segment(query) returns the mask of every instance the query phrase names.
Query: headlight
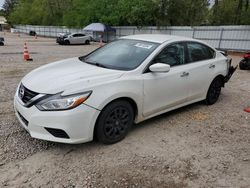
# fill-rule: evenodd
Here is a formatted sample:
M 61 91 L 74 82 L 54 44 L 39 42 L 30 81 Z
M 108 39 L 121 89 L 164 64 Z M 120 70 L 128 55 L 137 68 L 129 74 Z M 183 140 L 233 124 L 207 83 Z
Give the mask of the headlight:
M 88 91 L 90 92 L 86 92 L 72 95 L 66 96 L 61 96 L 61 93 L 47 98 L 39 102 L 36 106 L 39 110 L 44 111 L 53 111 L 66 110 L 74 108 L 78 106 L 88 99 L 89 96 L 91 95 L 92 91 Z

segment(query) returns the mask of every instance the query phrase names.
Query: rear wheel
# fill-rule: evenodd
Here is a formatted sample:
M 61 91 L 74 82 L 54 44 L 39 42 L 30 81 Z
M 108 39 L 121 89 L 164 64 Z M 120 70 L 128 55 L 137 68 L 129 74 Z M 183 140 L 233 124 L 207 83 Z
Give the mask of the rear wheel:
M 129 102 L 121 100 L 119 101 L 114 101 L 104 108 L 99 117 L 96 126 L 95 132 L 97 139 L 101 142 L 105 144 L 112 144 L 118 142 L 123 139 L 124 139 L 128 132 L 134 121 L 134 111 L 132 107 Z
M 206 100 L 205 99 L 206 104 L 211 105 L 212 105 L 217 102 L 217 101 L 219 97 L 221 92 L 221 88 L 223 85 L 223 80 L 219 77 L 218 77 L 214 79 L 209 88 L 207 93 Z
M 85 42 L 86 45 L 89 45 L 90 43 L 89 39 L 88 41 L 87 39 Z

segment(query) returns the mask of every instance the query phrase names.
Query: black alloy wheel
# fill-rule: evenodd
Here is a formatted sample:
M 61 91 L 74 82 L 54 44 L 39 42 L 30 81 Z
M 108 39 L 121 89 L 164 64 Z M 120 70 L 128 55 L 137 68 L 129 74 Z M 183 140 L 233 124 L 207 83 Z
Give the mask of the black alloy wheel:
M 222 83 L 223 85 L 222 79 L 221 79 L 218 77 L 214 79 L 209 88 L 206 99 L 206 103 L 209 105 L 211 105 L 217 102 L 218 99 L 220 95 L 221 91 Z
M 104 109 L 101 113 L 98 119 L 96 127 L 96 133 L 97 139 L 101 142 L 105 144 L 112 144 L 118 142 L 124 138 L 127 134 L 134 121 L 134 111 L 132 107 L 129 102 L 125 101 L 116 101 L 111 103 L 106 107 Z

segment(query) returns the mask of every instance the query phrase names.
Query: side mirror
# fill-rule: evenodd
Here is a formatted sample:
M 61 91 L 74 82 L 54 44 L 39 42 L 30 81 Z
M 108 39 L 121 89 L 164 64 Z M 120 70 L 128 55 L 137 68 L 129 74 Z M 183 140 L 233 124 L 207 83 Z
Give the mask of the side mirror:
M 155 72 L 158 73 L 156 72 L 160 73 L 163 72 L 161 73 L 165 72 L 169 72 L 170 70 L 170 65 L 161 63 L 157 63 L 152 65 L 149 67 L 149 69 L 151 72 Z

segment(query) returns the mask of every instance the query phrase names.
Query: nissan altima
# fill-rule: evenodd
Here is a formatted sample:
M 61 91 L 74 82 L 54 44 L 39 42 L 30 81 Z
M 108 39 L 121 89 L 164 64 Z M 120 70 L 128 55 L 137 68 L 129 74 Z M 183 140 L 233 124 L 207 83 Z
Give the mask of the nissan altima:
M 125 137 L 134 123 L 138 123 L 155 116 L 202 100 L 208 105 L 214 104 L 220 96 L 221 89 L 230 78 L 235 70 L 231 65 L 231 60 L 222 53 L 202 41 L 184 37 L 164 35 L 133 35 L 120 38 L 84 56 L 63 60 L 46 65 L 32 71 L 22 79 L 17 89 L 14 99 L 14 106 L 17 117 L 21 124 L 34 138 L 63 143 L 82 143 L 90 141 L 95 137 L 104 144 L 116 143 Z

